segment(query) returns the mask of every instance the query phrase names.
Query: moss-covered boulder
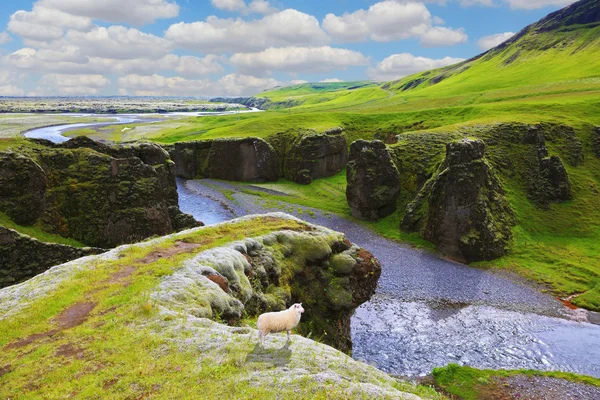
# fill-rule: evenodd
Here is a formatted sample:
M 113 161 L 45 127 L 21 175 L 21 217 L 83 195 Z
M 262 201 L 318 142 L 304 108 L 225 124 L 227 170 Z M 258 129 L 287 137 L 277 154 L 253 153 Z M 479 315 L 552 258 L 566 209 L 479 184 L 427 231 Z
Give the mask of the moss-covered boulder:
M 32 223 L 39 221 L 45 231 L 72 238 L 92 246 L 107 248 L 140 240 L 155 235 L 161 235 L 196 226 L 197 222 L 189 215 L 181 213 L 178 206 L 178 197 L 175 178 L 175 166 L 165 151 L 158 145 L 145 143 L 123 146 L 110 146 L 82 137 L 58 145 L 38 141 L 42 146 L 22 147 L 19 162 L 28 167 L 21 181 L 27 182 L 27 178 L 36 184 L 25 184 L 24 189 L 31 190 L 31 195 L 39 196 L 34 201 L 44 205 L 42 212 L 31 212 L 32 216 L 28 222 Z M 8 195 L 14 195 L 13 201 L 19 205 L 22 200 L 18 191 L 11 191 Z M 2 153 L 2 158 L 18 159 L 10 153 Z M 16 205 L 8 214 L 12 216 L 19 209 Z
M 206 163 L 208 159 L 208 154 L 211 147 L 212 141 L 205 140 L 201 141 L 180 142 L 170 145 L 162 145 L 168 152 L 176 167 L 175 170 L 177 176 L 186 179 L 196 179 L 204 176 L 206 168 Z
M 347 185 L 346 196 L 353 216 L 366 220 L 376 220 L 388 216 L 396 210 L 400 187 L 400 181 L 399 174 L 384 143 L 376 140 L 371 142 L 359 140 L 351 144 L 349 159 L 347 167 Z
M 268 143 L 261 139 L 256 138 L 230 139 L 217 139 L 212 142 L 208 155 L 206 163 L 206 177 L 211 178 L 233 181 L 256 182 L 264 182 L 275 181 L 278 179 L 277 162 L 277 156 L 274 150 Z
M 512 237 L 511 228 L 514 223 L 514 216 L 509 204 L 504 195 L 504 190 L 492 167 L 484 157 L 485 145 L 482 141 L 466 139 L 462 141 L 447 143 L 446 158 L 437 173 L 423 187 L 413 202 L 408 205 L 401 226 L 404 231 L 418 232 L 426 239 L 435 244 L 438 249 L 450 257 L 465 262 L 495 259 L 503 255 Z
M 348 158 L 348 144 L 346 138 L 342 134 L 341 128 L 336 128 L 321 134 L 312 134 L 304 136 L 295 141 L 288 153 L 283 155 L 284 169 L 283 175 L 285 178 L 300 184 L 310 184 L 312 180 L 332 176 L 337 174 L 345 168 Z
M 11 152 L 0 153 L 0 211 L 6 214 L 17 223 L 23 225 L 31 225 L 44 213 L 46 205 L 45 202 L 45 196 L 47 185 L 47 179 L 44 170 L 32 159 L 22 155 Z
M 0 226 L 0 288 L 15 284 L 31 278 L 45 271 L 51 267 L 79 258 L 90 255 L 97 254 L 104 252 L 106 250 L 94 248 L 78 248 L 66 245 L 42 242 L 13 230 Z

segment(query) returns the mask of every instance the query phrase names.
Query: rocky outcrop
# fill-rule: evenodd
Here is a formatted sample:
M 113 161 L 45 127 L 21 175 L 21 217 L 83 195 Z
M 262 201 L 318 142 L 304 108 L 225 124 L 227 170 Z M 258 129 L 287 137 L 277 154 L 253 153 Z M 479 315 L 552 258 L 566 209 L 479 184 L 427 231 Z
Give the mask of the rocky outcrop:
M 400 187 L 400 181 L 398 171 L 391 158 L 385 144 L 379 141 L 369 141 L 359 140 L 351 144 L 349 159 L 347 167 L 347 184 L 346 195 L 353 217 L 368 220 L 376 220 L 388 216 L 396 210 Z
M 599 158 L 600 158 L 600 127 L 595 127 L 595 128 L 592 134 L 592 148 L 595 155 Z
M 211 178 L 233 181 L 256 182 L 264 182 L 275 181 L 278 179 L 277 168 L 277 160 L 275 152 L 271 146 L 263 140 L 258 138 L 249 138 L 237 139 L 217 139 L 212 142 L 206 162 L 206 177 Z
M 346 138 L 342 134 L 342 128 L 335 128 L 320 134 L 312 134 L 302 137 L 293 144 L 287 155 L 282 155 L 284 166 L 283 176 L 287 179 L 302 184 L 310 184 L 312 180 L 332 176 L 342 171 L 345 167 L 348 160 L 348 144 Z
M 36 141 L 44 146 L 23 148 L 23 154 L 2 153 L 0 159 L 11 161 L 0 164 L 0 176 L 7 177 L 11 191 L 4 192 L 2 203 L 10 215 L 19 223 L 13 214 L 30 212 L 25 226 L 39 221 L 45 231 L 72 238 L 89 245 L 106 248 L 143 239 L 155 235 L 161 235 L 198 225 L 194 218 L 179 211 L 175 175 L 175 166 L 163 149 L 156 144 L 144 143 L 127 146 L 109 146 L 82 137 L 57 145 L 44 141 Z M 35 197 L 35 201 L 24 202 L 24 196 Z M 31 208 L 20 210 L 19 206 Z
M 446 149 L 446 158 L 436 174 L 425 184 L 414 201 L 408 204 L 401 226 L 403 230 L 410 232 L 418 232 L 426 239 L 435 244 L 437 248 L 445 254 L 460 261 L 469 262 L 494 259 L 504 255 L 512 237 L 511 227 L 514 223 L 514 217 L 509 204 L 505 197 L 503 188 L 493 169 L 484 157 L 485 145 L 482 141 L 465 139 L 461 141 L 448 143 Z
M 44 171 L 33 159 L 11 152 L 0 153 L 0 211 L 8 215 L 12 220 L 21 225 L 31 225 L 44 213 L 46 205 L 45 202 L 45 196 L 47 184 L 47 179 Z
M 15 284 L 31 278 L 45 271 L 51 267 L 79 258 L 90 255 L 97 254 L 104 252 L 105 250 L 94 248 L 78 248 L 70 246 L 58 244 L 42 242 L 13 230 L 0 226 L 0 288 Z
M 186 179 L 211 178 L 235 181 L 258 182 L 275 181 L 282 177 L 298 183 L 309 184 L 312 180 L 332 176 L 343 170 L 347 161 L 347 142 L 341 128 L 337 127 L 320 134 L 312 130 L 295 130 L 273 135 L 264 140 L 259 138 L 234 138 L 186 142 L 163 146 L 169 153 L 171 158 L 175 163 L 177 176 Z

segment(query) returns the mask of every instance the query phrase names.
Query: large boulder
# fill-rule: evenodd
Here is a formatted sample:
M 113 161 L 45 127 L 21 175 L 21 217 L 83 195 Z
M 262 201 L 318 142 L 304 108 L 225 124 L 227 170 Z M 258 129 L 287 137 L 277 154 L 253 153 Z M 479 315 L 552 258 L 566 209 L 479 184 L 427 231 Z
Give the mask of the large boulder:
M 274 181 L 278 180 L 277 156 L 273 148 L 266 142 L 259 138 L 247 138 L 239 139 L 235 138 L 233 139 L 217 139 L 212 142 L 206 163 L 206 177 L 211 178 L 233 181 L 256 182 L 265 182 Z
M 298 183 L 305 184 L 310 184 L 312 180 L 336 175 L 344 169 L 348 160 L 348 144 L 345 136 L 341 135 L 341 128 L 326 131 L 324 134 L 315 134 L 304 136 L 292 146 L 287 155 L 284 155 L 284 174 L 285 178 Z
M 13 230 L 0 226 L 0 288 L 15 284 L 26 280 L 43 272 L 52 267 L 74 259 L 103 252 L 105 250 L 94 248 L 78 248 L 61 244 L 47 243 L 42 242 Z
M 165 151 L 155 144 L 144 143 L 127 146 L 110 146 L 95 142 L 87 138 L 78 138 L 59 145 L 41 142 L 43 147 L 26 148 L 19 157 L 3 152 L 0 159 L 19 160 L 19 164 L 28 166 L 20 180 L 27 183 L 23 188 L 27 195 L 35 196 L 35 201 L 25 202 L 28 207 L 34 206 L 36 212 L 30 211 L 31 223 L 40 221 L 44 230 L 77 240 L 92 246 L 107 248 L 144 239 L 154 235 L 162 235 L 198 225 L 194 218 L 179 211 L 175 174 L 175 166 Z M 12 190 L 8 196 L 15 203 L 24 204 L 20 192 Z M 9 208 L 8 213 L 22 212 L 19 207 Z
M 404 231 L 418 232 L 427 240 L 431 241 L 443 253 L 461 262 L 469 262 L 494 259 L 504 255 L 512 237 L 511 227 L 514 223 L 514 216 L 509 204 L 505 197 L 503 188 L 493 169 L 484 157 L 486 145 L 480 140 L 465 139 L 461 141 L 448 143 L 446 149 L 446 158 L 436 174 L 423 187 L 413 202 L 408 204 L 401 226 Z
M 165 145 L 163 146 L 168 152 L 176 167 L 175 170 L 177 176 L 186 179 L 196 179 L 202 177 L 203 173 L 206 168 L 206 162 L 213 141 L 202 140 L 204 141 L 179 142 L 172 145 Z
M 359 219 L 370 220 L 378 220 L 391 214 L 397 209 L 397 201 L 400 190 L 400 181 L 398 171 L 392 160 L 384 143 L 376 140 L 371 142 L 359 140 L 351 144 L 347 172 L 347 185 L 346 196 L 352 215 Z
M 21 225 L 31 225 L 35 223 L 45 211 L 45 196 L 47 185 L 47 179 L 44 171 L 33 159 L 11 152 L 0 153 L 0 211 L 8 215 L 12 220 Z

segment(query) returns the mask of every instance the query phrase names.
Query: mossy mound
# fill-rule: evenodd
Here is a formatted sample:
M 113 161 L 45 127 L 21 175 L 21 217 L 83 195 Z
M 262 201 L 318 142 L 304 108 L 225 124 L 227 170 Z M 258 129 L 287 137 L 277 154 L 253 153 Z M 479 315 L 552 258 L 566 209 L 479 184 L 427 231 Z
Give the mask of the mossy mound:
M 81 259 L 55 267 L 24 283 L 0 290 L 0 346 L 3 350 L 0 365 L 0 397 L 65 397 L 139 398 L 148 395 L 157 398 L 336 398 L 420 398 L 405 392 L 418 392 L 426 398 L 440 398 L 434 391 L 401 382 L 330 347 L 296 335 L 286 344 L 284 335 L 268 335 L 264 348 L 259 347 L 257 331 L 253 327 L 256 313 L 288 306 L 291 302 L 302 301 L 306 310 L 300 330 L 303 334 L 321 337 L 319 318 L 326 318 L 336 331 L 351 308 L 366 300 L 376 285 L 379 270 L 377 262 L 345 240 L 343 234 L 308 224 L 282 213 L 244 218 L 215 226 L 199 228 L 138 244 L 120 247 L 102 255 Z M 357 260 L 351 276 L 339 277 L 326 263 L 334 254 L 345 254 Z M 209 277 L 221 276 L 220 285 Z M 333 295 L 315 289 L 332 289 Z M 327 330 L 328 336 L 335 336 L 335 331 Z M 334 308 L 329 298 L 337 299 Z M 78 379 L 65 379 L 76 374 Z
M 174 165 L 165 151 L 158 145 L 146 143 L 124 146 L 107 146 L 82 136 L 59 145 L 37 139 L 34 144 L 19 147 L 16 153 L 7 152 L 0 155 L 0 173 L 10 190 L 3 192 L 1 204 L 4 212 L 23 225 L 30 225 L 39 221 L 44 231 L 72 238 L 89 245 L 106 248 L 143 239 L 153 235 L 162 235 L 197 225 L 196 221 L 179 210 Z
M 423 187 L 413 202 L 408 205 L 401 225 L 402 229 L 410 232 L 417 231 L 426 239 L 434 243 L 439 250 L 457 260 L 467 262 L 496 259 L 504 254 L 512 237 L 511 227 L 514 223 L 513 213 L 504 195 L 504 190 L 491 165 L 484 159 L 485 145 L 481 140 L 465 140 L 448 143 L 446 150 L 446 158 L 439 170 Z

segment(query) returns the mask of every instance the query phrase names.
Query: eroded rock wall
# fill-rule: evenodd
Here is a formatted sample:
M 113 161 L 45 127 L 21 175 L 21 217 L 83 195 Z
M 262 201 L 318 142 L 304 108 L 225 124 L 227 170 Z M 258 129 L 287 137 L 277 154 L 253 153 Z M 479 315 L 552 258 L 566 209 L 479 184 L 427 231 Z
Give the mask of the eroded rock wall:
M 352 143 L 347 168 L 347 183 L 346 196 L 352 215 L 359 219 L 370 220 L 378 220 L 391 214 L 397 209 L 397 202 L 400 190 L 400 181 L 399 174 L 384 143 L 376 140 L 371 142 L 359 140 Z
M 446 158 L 436 174 L 425 184 L 413 202 L 408 203 L 401 227 L 404 231 L 419 232 L 423 237 L 435 244 L 437 248 L 445 254 L 460 261 L 469 262 L 496 259 L 504 254 L 512 238 L 511 228 L 514 223 L 514 216 L 504 193 L 502 185 L 493 168 L 484 157 L 485 145 L 482 140 L 465 140 L 448 143 L 446 147 Z
M 128 146 L 108 146 L 81 136 L 58 146 L 46 141 L 37 141 L 41 146 L 24 149 L 22 154 L 17 156 L 6 153 L 0 154 L 0 160 L 10 160 L 10 162 L 0 162 L 0 177 L 8 177 L 9 186 L 15 189 L 4 193 L 1 204 L 5 205 L 8 214 L 17 222 L 29 225 L 39 221 L 45 231 L 73 238 L 88 245 L 106 248 L 136 241 L 155 235 L 162 235 L 198 225 L 194 218 L 179 211 L 175 175 L 175 165 L 159 145 L 144 143 Z M 35 201 L 26 200 L 26 196 L 35 197 Z M 27 221 L 18 215 L 29 215 Z
M 13 230 L 0 226 L 0 288 L 15 284 L 24 281 L 37 275 L 56 265 L 85 256 L 102 253 L 105 250 L 94 248 L 80 248 L 64 245 L 42 242 Z

